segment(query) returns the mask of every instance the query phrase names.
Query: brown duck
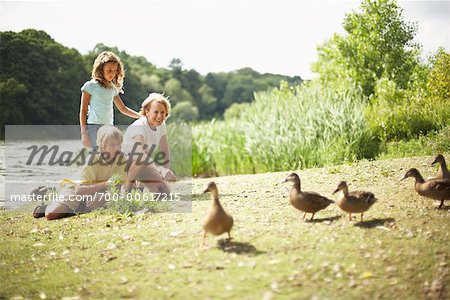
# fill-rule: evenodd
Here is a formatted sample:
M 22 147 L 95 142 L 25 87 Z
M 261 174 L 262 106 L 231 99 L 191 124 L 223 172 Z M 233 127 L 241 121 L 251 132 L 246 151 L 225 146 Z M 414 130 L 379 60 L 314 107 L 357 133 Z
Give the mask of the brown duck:
M 409 177 L 415 177 L 415 189 L 418 194 L 422 196 L 441 201 L 439 208 L 443 208 L 444 200 L 450 200 L 450 179 L 432 179 L 425 181 L 420 173 L 417 169 L 413 168 L 407 171 L 407 172 L 401 180 L 403 180 Z
M 335 202 L 317 193 L 313 192 L 305 192 L 301 191 L 301 184 L 299 176 L 295 173 L 292 173 L 284 179 L 283 183 L 289 181 L 293 182 L 293 186 L 290 193 L 289 198 L 291 205 L 300 211 L 304 212 L 303 219 L 304 219 L 307 213 L 312 213 L 311 220 L 313 220 L 314 214 L 319 211 L 325 208 Z
M 439 154 L 435 156 L 434 160 L 431 165 L 433 166 L 437 163 L 441 164 L 440 165 L 436 179 L 449 179 L 450 181 L 450 173 L 446 165 L 446 162 L 444 156 L 440 154 Z
M 359 191 L 355 191 L 349 192 L 347 183 L 345 181 L 341 181 L 336 190 L 332 193 L 334 194 L 340 191 L 336 204 L 345 212 L 349 213 L 349 220 L 352 220 L 351 213 L 361 213 L 361 223 L 363 220 L 363 215 L 376 201 L 375 195 L 371 192 Z
M 202 246 L 203 245 L 204 247 L 207 234 L 208 233 L 215 235 L 220 235 L 226 232 L 228 233 L 228 238 L 230 241 L 231 237 L 230 232 L 233 226 L 234 221 L 232 216 L 225 212 L 219 200 L 218 192 L 218 188 L 214 182 L 210 182 L 207 187 L 204 193 L 210 192 L 212 204 L 208 213 L 203 222 L 204 233 Z

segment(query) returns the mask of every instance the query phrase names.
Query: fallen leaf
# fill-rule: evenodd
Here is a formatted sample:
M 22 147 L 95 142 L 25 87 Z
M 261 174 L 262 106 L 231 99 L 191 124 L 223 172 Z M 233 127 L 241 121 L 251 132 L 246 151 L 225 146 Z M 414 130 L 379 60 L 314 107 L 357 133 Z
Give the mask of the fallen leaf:
M 390 231 L 390 229 L 384 226 L 379 225 L 379 226 L 374 227 L 381 230 Z
M 269 291 L 265 293 L 264 292 L 263 299 L 264 300 L 271 300 L 273 296 L 273 293 Z
M 109 256 L 108 258 L 107 256 L 106 262 L 112 261 L 113 260 L 117 258 L 117 256 Z
M 183 231 L 182 230 L 180 231 L 174 231 L 170 233 L 170 236 L 175 237 L 179 236 Z
M 280 263 L 281 260 L 279 259 L 273 259 L 269 261 L 268 264 L 272 265 Z
M 114 243 L 110 243 L 107 248 L 109 250 L 113 250 L 117 248 L 115 244 Z
M 373 277 L 373 273 L 369 271 L 365 271 L 367 272 L 364 272 L 361 276 L 362 279 L 366 279 L 371 278 Z

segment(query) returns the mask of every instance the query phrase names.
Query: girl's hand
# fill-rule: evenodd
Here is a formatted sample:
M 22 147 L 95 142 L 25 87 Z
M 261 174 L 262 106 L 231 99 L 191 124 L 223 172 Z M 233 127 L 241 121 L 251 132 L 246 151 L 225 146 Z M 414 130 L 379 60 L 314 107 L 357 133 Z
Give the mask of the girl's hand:
M 91 142 L 91 141 L 88 134 L 82 134 L 81 137 L 81 139 L 83 146 L 88 147 L 92 147 Z

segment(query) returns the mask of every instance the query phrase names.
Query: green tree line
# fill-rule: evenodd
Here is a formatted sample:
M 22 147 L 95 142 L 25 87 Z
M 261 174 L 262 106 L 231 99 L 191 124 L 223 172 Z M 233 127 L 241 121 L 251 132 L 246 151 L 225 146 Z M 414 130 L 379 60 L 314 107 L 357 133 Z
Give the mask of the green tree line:
M 169 96 L 173 105 L 173 113 L 177 119 L 189 121 L 209 119 L 222 115 L 226 109 L 234 103 L 250 102 L 254 100 L 254 92 L 275 87 L 283 80 L 295 85 L 302 83 L 300 76 L 291 77 L 273 74 L 261 74 L 249 68 L 244 68 L 231 72 L 208 73 L 205 77 L 193 69 L 184 69 L 181 59 L 174 58 L 167 68 L 159 68 L 141 56 L 133 56 L 122 50 L 102 44 L 96 45 L 94 49 L 84 56 L 76 50 L 68 48 L 54 40 L 44 31 L 29 29 L 19 32 L 0 32 L 0 84 L 2 137 L 5 124 L 77 124 L 80 98 L 80 86 L 89 79 L 93 62 L 99 53 L 106 50 L 116 53 L 125 64 L 126 74 L 123 98 L 127 105 L 138 110 L 141 102 L 150 92 L 161 92 Z M 129 124 L 132 120 L 118 113 L 116 119 L 116 124 Z

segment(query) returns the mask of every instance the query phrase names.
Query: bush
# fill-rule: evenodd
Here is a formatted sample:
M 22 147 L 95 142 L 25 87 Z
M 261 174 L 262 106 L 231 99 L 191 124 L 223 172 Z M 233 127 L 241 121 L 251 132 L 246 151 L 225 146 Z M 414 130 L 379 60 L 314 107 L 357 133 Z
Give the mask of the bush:
M 438 130 L 450 122 L 450 107 L 443 98 L 427 97 L 418 91 L 402 90 L 397 88 L 394 82 L 382 78 L 377 83 L 374 94 L 372 104 L 367 107 L 366 112 L 366 117 L 371 132 L 381 140 L 385 141 L 405 139 L 410 139 L 433 130 Z
M 387 159 L 399 157 L 427 155 L 434 155 L 438 153 L 450 153 L 450 126 L 447 126 L 438 131 L 432 131 L 425 135 L 420 135 L 419 137 L 408 140 L 391 141 L 386 144 L 382 153 L 376 158 L 383 159 Z

